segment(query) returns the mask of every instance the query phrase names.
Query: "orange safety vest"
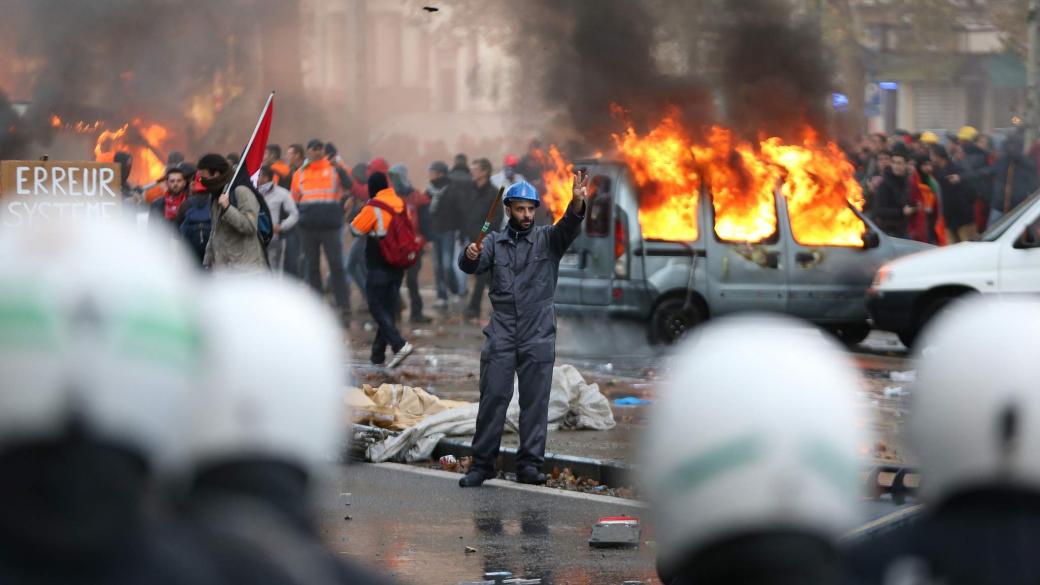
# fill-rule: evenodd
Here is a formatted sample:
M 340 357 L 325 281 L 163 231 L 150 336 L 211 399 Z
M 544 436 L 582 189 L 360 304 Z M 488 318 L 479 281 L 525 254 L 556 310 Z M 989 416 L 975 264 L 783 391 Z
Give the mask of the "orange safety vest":
M 272 171 L 275 176 L 274 179 L 276 183 L 280 183 L 285 178 L 289 176 L 290 170 L 289 166 L 285 162 L 278 160 L 270 164 L 270 166 Z
M 295 173 L 292 183 L 292 195 L 295 201 L 302 204 L 317 203 L 338 203 L 341 196 L 341 189 L 336 171 L 326 159 L 310 162 Z

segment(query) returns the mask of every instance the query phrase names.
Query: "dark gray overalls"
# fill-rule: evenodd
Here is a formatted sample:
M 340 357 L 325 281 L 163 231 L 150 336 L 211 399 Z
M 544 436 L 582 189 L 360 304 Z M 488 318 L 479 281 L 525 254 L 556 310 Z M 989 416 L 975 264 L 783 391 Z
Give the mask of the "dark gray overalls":
M 492 475 L 500 446 L 501 436 L 513 390 L 514 372 L 519 380 L 520 429 L 520 447 L 516 460 L 517 470 L 529 465 L 541 471 L 544 462 L 548 409 L 555 352 L 556 323 L 554 301 L 560 262 L 565 251 L 579 234 L 584 215 L 576 215 L 569 209 L 554 226 L 536 226 L 521 234 L 510 228 L 487 235 L 482 253 L 476 261 L 470 261 L 462 252 L 458 264 L 465 273 L 478 274 L 491 271 L 489 296 L 493 309 L 489 325 L 484 329 L 485 341 L 481 354 L 479 407 L 473 444 L 474 466 Z

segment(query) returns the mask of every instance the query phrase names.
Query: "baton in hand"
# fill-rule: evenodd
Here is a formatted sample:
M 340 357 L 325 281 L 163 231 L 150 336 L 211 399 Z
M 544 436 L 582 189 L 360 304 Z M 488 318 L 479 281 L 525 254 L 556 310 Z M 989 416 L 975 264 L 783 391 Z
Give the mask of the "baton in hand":
M 491 229 L 491 222 L 493 221 L 496 211 L 499 206 L 505 190 L 504 186 L 499 188 L 498 193 L 492 205 L 487 214 L 485 222 L 480 232 L 474 241 L 478 246 L 482 243 L 482 241 Z

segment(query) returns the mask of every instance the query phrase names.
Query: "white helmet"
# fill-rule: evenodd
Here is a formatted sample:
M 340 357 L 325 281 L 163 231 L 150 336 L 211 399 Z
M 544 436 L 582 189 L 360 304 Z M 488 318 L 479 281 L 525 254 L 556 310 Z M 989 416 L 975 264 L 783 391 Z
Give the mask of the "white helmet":
M 781 529 L 801 531 L 831 539 L 854 525 L 861 490 L 859 452 L 869 443 L 863 418 L 854 403 L 860 380 L 844 352 L 820 332 L 800 322 L 777 316 L 745 316 L 708 322 L 678 347 L 666 382 L 652 408 L 645 454 L 647 491 L 657 530 L 658 567 L 661 574 L 672 574 L 696 551 L 739 535 Z
M 0 381 L 0 444 L 40 441 L 58 436 L 75 420 L 96 436 L 134 450 L 150 462 L 165 465 L 176 456 L 199 375 L 202 350 L 193 293 L 195 279 L 187 259 L 165 241 L 125 225 L 70 223 L 59 225 L 38 225 L 30 229 L 4 229 L 0 235 Z
M 210 379 L 195 408 L 189 449 L 196 468 L 257 457 L 295 463 L 305 471 L 339 453 L 344 444 L 349 417 L 344 398 L 346 363 L 346 349 L 333 315 L 308 288 L 264 276 L 226 276 L 216 279 L 205 292 L 201 302 L 206 321 Z
M 908 434 L 911 445 L 919 458 L 922 472 L 921 496 L 936 501 L 960 490 L 996 484 L 1040 490 L 1040 425 L 1032 421 L 1040 419 L 1040 364 L 1036 352 L 1040 338 L 1040 303 L 1027 299 L 1005 300 L 973 298 L 956 304 L 930 326 L 922 340 L 917 379 L 912 397 Z

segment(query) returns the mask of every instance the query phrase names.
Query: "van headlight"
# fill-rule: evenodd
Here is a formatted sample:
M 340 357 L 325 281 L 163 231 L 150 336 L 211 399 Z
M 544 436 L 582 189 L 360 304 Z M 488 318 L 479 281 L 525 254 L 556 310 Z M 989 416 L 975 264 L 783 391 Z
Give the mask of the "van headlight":
M 891 281 L 893 277 L 893 272 L 889 266 L 883 266 L 877 271 L 872 284 L 872 288 L 877 288 Z

